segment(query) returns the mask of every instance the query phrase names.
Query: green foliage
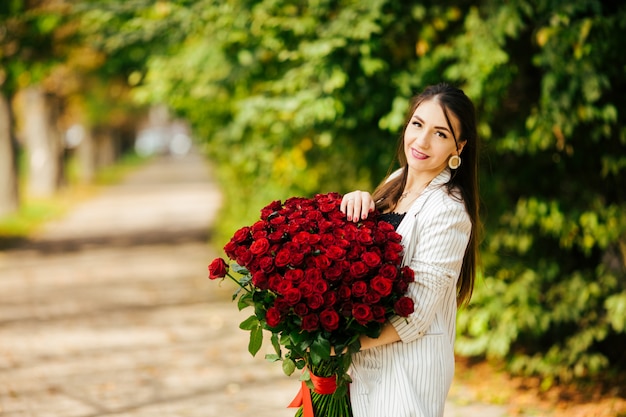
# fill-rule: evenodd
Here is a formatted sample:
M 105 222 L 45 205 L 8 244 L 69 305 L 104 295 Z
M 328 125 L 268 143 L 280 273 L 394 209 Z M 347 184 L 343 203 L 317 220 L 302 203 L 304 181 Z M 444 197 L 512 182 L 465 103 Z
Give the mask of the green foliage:
M 156 40 L 164 30 L 171 39 L 155 51 L 167 52 L 148 56 L 147 68 L 135 90 L 136 98 L 144 103 L 165 102 L 192 123 L 205 152 L 214 160 L 227 197 L 219 235 L 224 237 L 256 217 L 259 209 L 272 200 L 318 192 L 372 189 L 388 170 L 409 97 L 429 83 L 447 81 L 461 86 L 477 104 L 480 133 L 485 146 L 481 176 L 485 228 L 482 275 L 471 307 L 459 316 L 459 353 L 507 359 L 513 371 L 544 375 L 546 384 L 591 375 L 607 368 L 624 367 L 622 347 L 626 339 L 624 316 L 626 301 L 626 137 L 625 60 L 620 41 L 626 36 L 626 5 L 596 0 L 521 0 L 408 4 L 387 0 L 365 2 L 320 0 L 302 3 L 278 0 L 198 0 L 143 3 L 129 15 L 119 14 L 111 17 L 122 30 L 104 37 L 103 44 L 141 45 L 141 35 Z M 130 7 L 110 0 L 111 7 Z
M 626 200 L 623 165 L 624 139 L 621 127 L 626 116 L 616 110 L 626 108 L 624 100 L 617 92 L 624 88 L 623 70 L 625 61 L 615 54 L 619 48 L 616 39 L 625 33 L 625 7 L 610 9 L 599 2 L 587 1 L 548 4 L 520 1 L 507 3 L 508 13 L 515 13 L 516 30 L 506 32 L 503 27 L 511 23 L 498 20 L 502 10 L 482 15 L 482 26 L 507 35 L 497 42 L 510 58 L 493 74 L 506 81 L 500 97 L 492 96 L 495 106 L 483 99 L 483 130 L 490 154 L 488 170 L 484 172 L 482 181 L 486 212 L 487 234 L 484 246 L 484 278 L 477 288 L 473 307 L 460 317 L 458 351 L 463 354 L 507 358 L 513 371 L 545 376 L 548 385 L 556 381 L 585 377 L 619 364 L 624 365 L 620 346 L 626 339 L 623 324 L 624 292 L 626 288 Z M 480 95 L 494 90 L 479 81 Z M 467 81 L 471 86 L 477 78 Z
M 66 8 L 58 4 L 49 4 L 45 3 L 34 5 L 24 0 L 11 0 L 3 2 L 0 6 L 0 86 L 10 98 L 19 88 L 40 82 L 47 76 L 53 67 L 66 58 L 66 50 L 63 46 L 69 41 L 71 30 L 68 30 L 69 17 Z

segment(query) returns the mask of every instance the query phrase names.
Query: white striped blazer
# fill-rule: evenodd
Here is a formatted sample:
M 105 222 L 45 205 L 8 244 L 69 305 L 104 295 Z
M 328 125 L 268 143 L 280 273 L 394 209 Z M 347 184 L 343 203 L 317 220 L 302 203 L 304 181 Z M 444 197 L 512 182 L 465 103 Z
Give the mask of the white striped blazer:
M 405 248 L 404 262 L 415 271 L 415 282 L 410 284 L 408 295 L 415 301 L 415 311 L 408 318 L 392 317 L 390 321 L 400 336 L 401 341 L 360 352 L 354 356 L 351 371 L 353 382 L 350 388 L 354 417 L 441 417 L 454 373 L 454 345 L 457 307 L 456 298 L 456 286 L 471 231 L 471 220 L 460 197 L 450 195 L 445 185 L 451 176 L 450 170 L 446 167 L 429 185 L 410 207 L 397 230 L 403 237 L 402 242 Z

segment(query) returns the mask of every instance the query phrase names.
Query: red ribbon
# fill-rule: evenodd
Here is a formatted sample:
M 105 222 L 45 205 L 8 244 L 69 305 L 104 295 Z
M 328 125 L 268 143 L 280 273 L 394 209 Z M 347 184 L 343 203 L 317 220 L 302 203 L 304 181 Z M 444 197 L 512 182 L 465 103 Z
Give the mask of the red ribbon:
M 314 413 L 313 408 L 311 394 L 310 390 L 305 381 L 303 381 L 300 390 L 288 407 L 289 408 L 297 408 L 301 406 L 303 407 L 303 417 L 314 417 Z M 313 384 L 315 393 L 325 395 L 329 395 L 335 392 L 337 387 L 336 382 L 336 376 L 326 377 L 319 377 L 310 372 L 310 380 Z

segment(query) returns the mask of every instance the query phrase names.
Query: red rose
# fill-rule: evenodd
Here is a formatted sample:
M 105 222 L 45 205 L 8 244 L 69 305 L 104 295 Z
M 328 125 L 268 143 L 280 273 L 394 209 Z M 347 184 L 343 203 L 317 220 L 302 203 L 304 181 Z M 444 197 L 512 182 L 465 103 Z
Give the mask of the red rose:
M 408 297 L 402 297 L 396 301 L 394 305 L 394 309 L 397 314 L 402 317 L 406 317 L 414 312 L 414 303 L 412 299 Z
M 379 294 L 384 297 L 389 295 L 393 288 L 393 280 L 378 275 L 373 279 L 370 284 L 373 290 Z
M 273 232 L 268 235 L 268 239 L 273 243 L 276 243 L 282 241 L 283 237 L 285 236 L 283 231 L 279 230 Z
M 309 238 L 310 234 L 309 233 L 305 231 L 301 231 L 293 236 L 292 241 L 294 243 L 299 245 L 309 243 Z
M 355 260 L 360 259 L 361 255 L 364 253 L 365 249 L 363 246 L 357 244 L 353 244 L 349 249 L 347 253 L 346 258 L 349 260 Z
M 402 258 L 401 257 L 401 253 L 396 251 L 397 250 L 391 250 L 387 249 L 384 253 L 383 257 L 385 261 L 390 263 L 393 264 L 399 264 Z
M 365 245 L 370 245 L 374 242 L 373 241 L 372 237 L 368 230 L 361 229 L 359 233 L 357 235 L 357 241 L 362 244 Z
M 264 237 L 253 242 L 250 247 L 250 251 L 253 255 L 258 256 L 262 255 L 268 252 L 268 251 L 270 247 L 270 243 L 268 239 Z
M 324 204 L 320 204 L 320 211 L 324 213 L 328 213 L 333 211 L 337 209 L 337 205 L 334 203 L 326 203 Z
M 332 331 L 336 330 L 339 326 L 340 317 L 337 312 L 331 309 L 326 309 L 320 313 L 319 319 L 323 328 L 328 331 Z
M 361 255 L 362 262 L 363 261 L 368 267 L 373 268 L 375 268 L 381 265 L 381 259 L 380 257 L 377 253 L 373 252 L 366 252 Z
M 313 310 L 317 310 L 318 309 L 324 305 L 324 299 L 322 295 L 317 293 L 313 293 L 315 294 L 312 294 L 306 298 L 306 302 L 308 307 Z
M 414 275 L 415 273 L 410 267 L 406 266 L 402 268 L 402 280 L 407 283 L 414 282 Z
M 396 232 L 394 231 L 387 233 L 387 239 L 392 242 L 399 243 L 401 242 L 402 238 L 402 236 Z
M 320 233 L 327 233 L 332 230 L 332 229 L 334 225 L 333 223 L 329 221 L 324 219 L 320 219 L 317 224 L 319 229 Z
M 388 251 L 392 251 L 400 254 L 401 253 L 403 252 L 403 246 L 399 243 L 390 241 L 388 242 L 387 243 L 386 248 Z
M 275 200 L 269 204 L 261 210 L 261 217 L 265 219 L 273 213 L 281 209 L 281 203 L 279 200 Z
M 354 304 L 350 301 L 346 301 L 341 305 L 339 310 L 341 314 L 345 316 L 346 317 L 351 317 Z
M 329 268 L 324 271 L 324 276 L 327 280 L 331 281 L 335 281 L 342 277 L 343 270 L 341 265 L 331 265 Z
M 285 295 L 288 291 L 294 288 L 293 283 L 287 280 L 280 280 L 275 288 L 276 292 L 279 294 Z
M 252 253 L 247 249 L 244 247 L 239 247 L 236 251 L 236 255 L 235 259 L 238 264 L 242 266 L 246 266 L 252 261 L 253 257 Z
M 333 291 L 329 291 L 323 294 L 324 302 L 324 306 L 328 308 L 332 307 L 333 306 L 337 303 L 338 297 L 337 293 Z
M 295 283 L 299 283 L 303 279 L 305 274 L 303 273 L 305 272 L 300 269 L 290 269 L 286 271 L 284 276 L 286 280 L 287 280 L 291 281 Z
M 230 259 L 234 259 L 235 257 L 236 249 L 238 248 L 238 244 L 233 240 L 232 239 L 224 246 L 224 250 L 226 254 Z
M 321 254 L 315 257 L 315 263 L 316 267 L 322 270 L 324 270 L 330 267 L 331 263 L 330 259 L 325 255 Z
M 317 222 L 323 219 L 323 214 L 317 211 L 307 211 L 305 215 L 305 218 L 308 220 Z
M 310 282 L 317 280 L 322 279 L 322 274 L 320 270 L 315 268 L 308 268 L 305 272 L 305 279 Z
M 254 240 L 258 240 L 263 238 L 267 238 L 268 234 L 266 230 L 261 230 L 257 231 L 253 231 L 252 235 L 252 239 Z
M 237 231 L 236 231 L 232 239 L 237 243 L 242 243 L 246 241 L 250 236 L 250 227 L 245 226 Z
M 262 290 L 264 290 L 268 288 L 268 278 L 266 274 L 261 271 L 258 271 L 252 275 L 252 284 L 256 287 Z
M 350 298 L 351 294 L 351 288 L 346 285 L 342 285 L 339 289 L 338 291 L 338 295 L 341 300 L 346 300 Z
M 377 224 L 377 226 L 379 230 L 387 233 L 392 232 L 396 233 L 395 232 L 395 228 L 390 223 L 383 221 L 379 221 Z
M 281 229 L 286 233 L 291 236 L 293 236 L 299 232 L 302 231 L 302 226 L 299 224 L 295 222 L 291 222 L 286 225 L 281 226 Z
M 311 282 L 304 281 L 299 284 L 299 288 L 303 296 L 306 297 L 310 296 L 313 292 L 313 287 Z
M 381 295 L 375 291 L 371 290 L 370 289 L 363 297 L 362 301 L 366 304 L 370 306 L 374 305 L 379 303 L 381 299 Z
M 336 243 L 336 237 L 329 233 L 326 233 L 321 235 L 321 239 L 320 240 L 321 246 L 325 247 L 329 247 Z
M 283 224 L 286 222 L 286 218 L 285 217 L 281 215 L 276 215 L 278 216 L 272 217 L 268 220 L 270 224 L 275 227 Z
M 292 253 L 292 257 L 290 263 L 293 266 L 299 266 L 303 263 L 304 259 L 304 254 L 301 252 L 294 252 L 296 253 Z
M 385 312 L 385 308 L 380 305 L 376 305 L 372 307 L 372 311 L 375 322 L 376 321 L 380 323 L 384 323 L 386 320 Z
M 356 297 L 363 297 L 367 292 L 368 288 L 367 284 L 363 281 L 357 281 L 353 283 L 351 293 Z
M 342 260 L 344 259 L 346 254 L 346 250 L 341 248 L 337 246 L 331 246 L 327 248 L 326 253 L 329 259 L 334 260 L 332 261 Z
M 354 305 L 352 309 L 352 314 L 355 319 L 359 324 L 363 325 L 367 325 L 367 323 L 373 319 L 373 314 L 370 307 L 365 304 L 360 303 Z
M 309 310 L 305 303 L 301 302 L 294 306 L 294 311 L 298 316 L 303 317 L 307 314 L 308 314 Z
M 284 292 L 284 297 L 287 302 L 290 306 L 293 306 L 297 304 L 301 299 L 301 293 L 299 289 L 295 288 L 291 288 Z
M 290 307 L 289 305 L 284 298 L 278 298 L 274 300 L 274 307 L 279 311 L 284 314 L 284 313 L 288 312 L 288 311 Z
M 398 270 L 396 266 L 389 264 L 384 264 L 379 270 L 379 275 L 392 280 L 395 280 L 397 276 L 398 272 Z
M 224 278 L 227 273 L 229 268 L 225 261 L 221 258 L 215 258 L 208 267 L 209 273 L 209 278 L 211 279 Z
M 362 262 L 358 261 L 353 263 L 350 267 L 350 275 L 355 278 L 359 278 L 363 277 L 367 274 L 368 270 L 367 266 Z
M 280 285 L 283 280 L 282 276 L 278 273 L 274 273 L 269 277 L 268 288 L 271 290 L 276 292 Z
M 308 244 L 311 245 L 315 245 L 319 243 L 321 239 L 321 237 L 319 234 L 315 233 L 309 235 Z
M 285 249 L 281 249 L 276 255 L 274 262 L 277 267 L 284 267 L 289 264 L 289 263 L 291 259 L 291 253 L 289 250 Z
M 395 282 L 394 287 L 395 291 L 398 293 L 403 294 L 407 292 L 409 284 L 407 282 L 400 280 L 399 280 Z
M 307 331 L 313 331 L 318 329 L 319 323 L 319 319 L 317 315 L 315 314 L 309 314 L 302 318 L 302 322 L 301 326 L 302 330 Z
M 265 230 L 267 227 L 268 226 L 266 222 L 261 220 L 259 220 L 252 225 L 250 229 L 251 229 L 251 232 L 254 236 L 254 234 Z
M 274 268 L 273 258 L 270 256 L 265 256 L 259 260 L 259 269 L 266 273 L 270 273 L 274 271 L 275 267 Z
M 325 281 L 320 279 L 312 282 L 314 292 L 321 294 L 325 293 L 328 289 L 328 283 Z
M 266 322 L 269 327 L 275 327 L 280 324 L 282 318 L 281 315 L 280 311 L 276 308 L 275 307 L 271 307 L 267 310 L 265 318 Z

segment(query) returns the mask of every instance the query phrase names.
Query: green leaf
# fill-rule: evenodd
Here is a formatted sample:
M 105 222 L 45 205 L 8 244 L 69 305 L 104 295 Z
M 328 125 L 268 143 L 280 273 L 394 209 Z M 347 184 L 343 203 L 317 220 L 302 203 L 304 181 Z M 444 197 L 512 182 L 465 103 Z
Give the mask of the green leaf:
M 273 346 L 278 357 L 280 358 L 282 355 L 280 344 L 278 339 L 278 335 L 276 333 L 272 333 L 271 337 L 271 341 L 272 345 Z
M 240 297 L 237 304 L 238 306 L 239 311 L 240 311 L 247 307 L 254 306 L 253 296 L 249 293 L 245 293 Z
M 290 359 L 285 359 L 283 362 L 282 367 L 283 371 L 287 376 L 291 376 L 295 370 L 296 366 L 294 361 Z
M 249 352 L 254 356 L 258 353 L 262 345 L 263 335 L 263 331 L 260 325 L 250 330 L 250 339 L 248 347 Z
M 235 263 L 230 265 L 233 271 L 241 275 L 248 276 L 250 276 L 249 273 L 248 269 Z
M 252 315 L 240 323 L 239 328 L 243 330 L 252 330 L 256 328 L 260 328 L 261 324 L 258 318 L 254 315 Z
M 266 354 L 265 357 L 265 359 L 271 362 L 275 362 L 280 360 L 282 358 L 278 355 L 274 354 Z
M 314 366 L 315 365 L 319 364 L 322 360 L 326 360 L 330 358 L 330 342 L 320 334 L 319 334 L 315 341 L 311 345 L 310 350 L 311 360 Z

